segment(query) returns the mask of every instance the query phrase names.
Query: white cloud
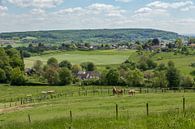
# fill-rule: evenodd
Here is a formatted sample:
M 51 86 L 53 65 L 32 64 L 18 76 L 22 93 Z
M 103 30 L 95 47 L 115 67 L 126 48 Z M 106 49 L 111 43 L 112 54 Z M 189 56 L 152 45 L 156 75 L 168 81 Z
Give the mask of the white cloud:
M 145 6 L 155 9 L 172 9 L 185 8 L 193 5 L 194 4 L 191 0 L 187 0 L 185 1 L 180 1 L 169 3 L 168 2 L 156 1 L 148 4 Z
M 78 14 L 78 15 L 83 13 L 84 9 L 80 7 L 77 7 L 73 8 L 68 8 L 60 10 L 54 13 L 54 14 L 65 15 L 70 14 L 70 15 L 74 14 Z
M 63 3 L 64 0 L 9 0 L 7 1 L 17 6 L 22 7 L 29 7 L 44 8 L 48 8 L 55 7 L 60 4 Z
M 63 9 L 56 12 L 55 12 L 56 14 L 65 15 L 69 14 L 74 15 L 102 15 L 115 17 L 122 16 L 122 14 L 126 12 L 125 10 L 121 9 L 118 7 L 112 6 L 114 5 L 104 4 L 96 3 L 94 4 L 93 4 L 83 8 L 80 7 L 70 8 Z
M 186 0 L 184 1 L 178 1 L 170 3 L 169 2 L 155 1 L 150 3 L 139 9 L 135 11 L 135 16 L 152 16 L 157 15 L 155 16 L 164 15 L 168 16 L 169 15 L 168 11 L 171 9 L 177 9 L 181 11 L 188 11 L 194 8 L 195 8 L 194 3 L 190 0 Z
M 97 3 L 93 4 L 87 7 L 88 12 L 91 13 L 99 14 L 102 13 L 107 15 L 108 16 L 122 16 L 123 13 L 125 13 L 125 10 L 121 9 L 118 7 L 112 6 L 114 5 L 104 4 Z
M 116 2 L 120 2 L 127 3 L 133 1 L 131 0 L 115 0 Z
M 45 10 L 41 9 L 32 9 L 31 13 L 35 15 L 41 15 L 45 14 Z
M 8 9 L 7 7 L 3 6 L 0 5 L 0 16 L 4 15 Z

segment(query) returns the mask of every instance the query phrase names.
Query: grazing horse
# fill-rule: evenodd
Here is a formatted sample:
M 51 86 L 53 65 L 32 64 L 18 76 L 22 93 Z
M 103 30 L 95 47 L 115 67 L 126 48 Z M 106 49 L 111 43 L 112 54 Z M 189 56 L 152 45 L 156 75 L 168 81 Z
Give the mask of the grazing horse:
M 113 87 L 113 95 L 117 95 L 115 94 L 120 95 L 124 94 L 123 93 L 123 90 L 122 89 L 120 90 L 115 88 L 117 87 Z
M 129 95 L 134 96 L 136 92 L 135 90 L 129 90 L 128 93 Z
M 114 86 L 113 89 L 113 95 L 117 94 L 117 90 Z

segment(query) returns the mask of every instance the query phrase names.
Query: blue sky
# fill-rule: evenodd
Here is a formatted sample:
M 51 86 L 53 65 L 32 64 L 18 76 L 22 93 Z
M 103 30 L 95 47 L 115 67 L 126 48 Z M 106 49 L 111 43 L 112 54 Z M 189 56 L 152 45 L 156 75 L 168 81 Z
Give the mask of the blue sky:
M 195 34 L 195 0 L 0 0 L 0 32 L 30 31 L 41 30 L 68 29 L 85 29 L 108 28 L 150 28 L 159 29 L 177 32 L 181 34 Z

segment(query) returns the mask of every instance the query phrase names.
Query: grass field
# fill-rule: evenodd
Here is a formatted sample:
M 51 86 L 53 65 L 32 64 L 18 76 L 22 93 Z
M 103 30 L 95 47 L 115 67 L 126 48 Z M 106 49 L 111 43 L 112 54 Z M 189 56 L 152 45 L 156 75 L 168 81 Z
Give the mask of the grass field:
M 86 97 L 83 93 L 79 96 L 77 91 L 84 90 L 92 90 L 94 87 L 86 87 L 84 88 L 75 86 L 59 87 L 12 87 L 5 85 L 0 85 L 0 92 L 1 98 L 5 98 L 8 99 L 16 97 L 16 98 L 24 96 L 30 94 L 35 97 L 43 90 L 55 90 L 57 94 L 63 91 L 66 92 L 75 91 L 78 94 L 71 95 L 65 95 L 51 99 L 47 99 L 39 102 L 30 103 L 21 105 L 19 103 L 16 107 L 13 102 L 11 107 L 7 106 L 6 109 L 3 105 L 10 103 L 1 101 L 0 112 L 0 128 L 5 129 L 54 129 L 58 128 L 63 129 L 67 129 L 70 127 L 73 129 L 130 129 L 128 128 L 137 129 L 183 129 L 191 129 L 195 128 L 195 120 L 194 122 L 195 114 L 193 108 L 195 105 L 195 95 L 193 91 L 185 92 L 177 92 L 175 93 L 171 91 L 164 93 L 159 92 L 157 93 L 152 92 L 150 93 L 138 93 L 134 96 L 122 95 L 124 96 L 113 96 L 111 92 L 109 93 L 106 91 L 102 93 L 100 92 L 95 94 L 89 93 Z M 187 112 L 184 118 L 182 111 L 182 99 L 184 95 L 186 99 L 186 108 Z M 116 117 L 115 105 L 118 104 L 119 116 L 117 121 L 115 115 Z M 146 116 L 146 103 L 149 103 L 149 117 Z M 73 117 L 71 123 L 69 116 L 69 112 L 71 109 Z M 30 114 L 32 123 L 29 124 L 28 119 L 28 114 Z M 100 87 L 96 87 L 95 88 L 96 90 L 101 88 Z M 110 87 L 102 87 L 106 89 Z
M 132 60 L 137 61 L 139 60 L 139 55 L 133 50 L 99 50 L 95 51 L 52 51 L 46 52 L 39 56 L 34 56 L 30 58 L 25 58 L 25 63 L 26 67 L 32 67 L 34 62 L 37 60 L 40 60 L 44 62 L 45 65 L 47 61 L 50 57 L 53 57 L 57 58 L 59 62 L 63 60 L 69 60 L 71 63 L 76 64 L 81 64 L 79 63 L 90 61 L 95 63 L 98 67 L 100 70 L 102 67 L 109 66 L 116 66 L 120 64 L 126 60 L 128 58 Z M 163 63 L 167 64 L 167 62 L 171 60 L 174 62 L 175 62 L 176 67 L 180 70 L 182 74 L 185 74 L 189 75 L 195 68 L 191 67 L 190 68 L 191 63 L 195 63 L 195 56 L 191 55 L 185 56 L 187 55 L 178 54 L 176 55 L 172 52 L 165 52 L 163 53 L 159 53 L 153 56 L 152 59 L 153 59 L 158 63 Z
M 26 67 L 32 67 L 34 62 L 37 60 L 40 60 L 44 62 L 45 65 L 47 61 L 47 60 L 52 57 L 53 57 L 57 58 L 59 62 L 63 60 L 67 60 L 74 64 L 79 64 L 83 62 L 89 62 L 87 61 L 93 62 L 97 65 L 106 65 L 119 64 L 123 62 L 127 59 L 128 59 L 129 55 L 130 55 L 136 51 L 130 50 L 126 50 L 122 51 L 118 50 L 98 50 L 96 51 L 73 51 L 55 52 L 49 52 L 42 54 L 44 55 L 38 56 L 33 56 L 35 57 L 27 58 L 25 59 L 25 63 Z

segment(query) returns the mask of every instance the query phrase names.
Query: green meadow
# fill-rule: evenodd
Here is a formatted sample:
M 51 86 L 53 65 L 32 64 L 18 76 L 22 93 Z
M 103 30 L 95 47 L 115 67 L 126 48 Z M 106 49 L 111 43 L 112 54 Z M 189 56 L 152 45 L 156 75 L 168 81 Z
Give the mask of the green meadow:
M 191 129 L 195 128 L 195 113 L 193 108 L 195 105 L 195 96 L 194 91 L 182 92 L 184 91 L 168 91 L 163 93 L 159 90 L 155 92 L 151 90 L 149 93 L 141 92 L 143 93 L 138 93 L 134 96 L 130 96 L 127 94 L 119 96 L 113 96 L 111 91 L 112 87 L 103 87 L 104 91 L 101 91 L 101 87 L 80 87 L 76 86 L 56 87 L 12 87 L 5 85 L 0 85 L 1 98 L 7 100 L 17 98 L 24 97 L 30 94 L 34 98 L 40 95 L 41 91 L 54 90 L 56 91 L 56 97 L 58 93 L 65 93 L 67 94 L 53 98 L 49 98 L 41 101 L 37 101 L 20 105 L 20 101 L 15 106 L 15 102 L 11 102 L 11 108 L 10 106 L 10 102 L 4 102 L 1 99 L 0 113 L 0 128 L 5 129 L 54 129 L 58 128 L 63 129 L 116 129 L 162 129 Z M 149 116 L 146 115 L 146 103 L 149 103 Z M 183 111 L 183 96 L 186 100 L 185 109 L 185 114 Z M 118 119 L 116 119 L 116 104 L 118 104 Z M 97 91 L 94 95 L 91 91 L 95 89 Z M 84 94 L 86 90 L 88 90 L 88 95 Z M 70 117 L 70 111 L 72 111 L 72 117 Z M 110 89 L 110 92 L 109 92 L 105 89 Z M 73 95 L 69 94 L 73 92 L 75 93 Z M 30 115 L 30 124 L 29 119 L 28 115 Z M 80 91 L 80 95 L 77 93 Z M 8 93 L 11 96 L 7 96 Z
M 34 56 L 30 58 L 26 58 L 25 61 L 26 68 L 27 67 L 32 67 L 34 62 L 37 60 L 39 60 L 43 61 L 44 64 L 46 64 L 47 60 L 52 57 L 55 57 L 59 62 L 63 60 L 67 60 L 73 63 L 74 64 L 79 64 L 83 62 L 93 62 L 97 65 L 106 65 L 119 64 L 123 62 L 127 59 L 128 59 L 129 55 L 133 54 L 136 51 L 128 50 L 99 50 L 95 51 L 62 51 L 64 52 L 57 51 L 59 52 L 54 51 L 50 51 L 42 54 L 43 55 L 38 56 Z
M 97 66 L 101 67 L 110 66 L 116 66 L 120 64 L 126 60 L 127 59 L 133 60 L 134 61 L 138 61 L 140 56 L 139 56 L 135 50 L 97 50 L 95 51 L 49 51 L 37 56 L 33 56 L 29 58 L 25 58 L 25 64 L 27 68 L 32 67 L 34 62 L 37 60 L 41 60 L 45 64 L 46 64 L 48 59 L 52 57 L 55 57 L 59 62 L 63 60 L 67 60 L 74 64 L 79 64 L 83 62 L 89 62 L 87 61 L 94 62 Z M 181 72 L 183 74 L 189 75 L 195 68 L 191 67 L 191 63 L 195 63 L 195 56 L 193 55 L 186 55 L 178 54 L 176 55 L 172 52 L 161 52 L 163 53 L 158 53 L 151 57 L 151 58 L 155 60 L 158 64 L 163 63 L 167 64 L 168 61 L 172 60 L 175 64 L 176 66 Z

